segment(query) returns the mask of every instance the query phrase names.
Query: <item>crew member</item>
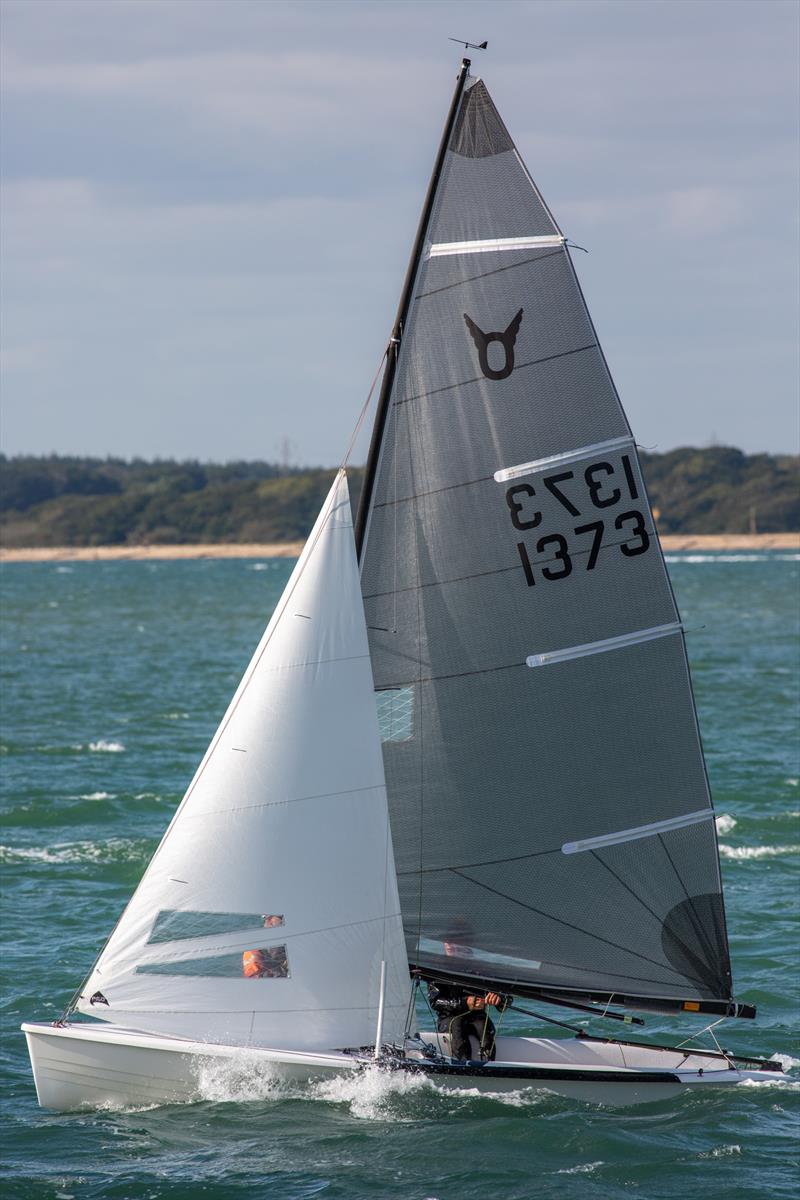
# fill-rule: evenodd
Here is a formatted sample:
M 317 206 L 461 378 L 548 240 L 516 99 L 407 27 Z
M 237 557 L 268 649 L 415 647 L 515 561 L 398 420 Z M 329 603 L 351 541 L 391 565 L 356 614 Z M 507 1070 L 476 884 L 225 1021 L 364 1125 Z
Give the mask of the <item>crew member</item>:
M 470 993 L 460 985 L 432 981 L 428 985 L 428 995 L 431 1006 L 437 1017 L 437 1030 L 450 1036 L 451 1057 L 459 1059 L 469 1059 L 473 1057 L 469 1034 L 475 1035 L 480 1047 L 479 1056 L 482 1061 L 494 1061 L 496 1053 L 496 1029 L 488 1013 L 488 1007 L 495 1007 L 501 1012 L 505 1011 L 513 1001 L 510 996 L 489 992 L 483 996 Z

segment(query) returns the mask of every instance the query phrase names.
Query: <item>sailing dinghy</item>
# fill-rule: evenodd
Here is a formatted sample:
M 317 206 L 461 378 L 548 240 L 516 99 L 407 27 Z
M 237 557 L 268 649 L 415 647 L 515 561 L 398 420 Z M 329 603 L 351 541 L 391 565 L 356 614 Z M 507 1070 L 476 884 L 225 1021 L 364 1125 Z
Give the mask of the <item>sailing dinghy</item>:
M 500 1091 L 534 1086 L 589 1101 L 623 1105 L 779 1075 L 781 1064 L 709 1050 L 587 1035 L 557 1038 L 497 1036 L 495 1060 L 453 1058 L 448 1033 L 417 1029 L 414 992 L 430 980 L 480 996 L 495 992 L 618 1019 L 630 1010 L 724 1018 L 756 1015 L 733 997 L 714 817 L 695 714 L 684 639 L 632 437 L 580 291 L 566 241 L 530 177 L 483 83 L 462 61 L 388 350 L 358 517 L 352 521 L 346 474 L 340 471 L 264 636 L 164 838 L 87 979 L 59 1022 L 24 1024 L 40 1104 L 54 1109 L 197 1099 L 202 1069 L 211 1059 L 265 1065 L 283 1078 L 307 1080 L 360 1072 L 370 1065 L 422 1075 L 447 1087 Z

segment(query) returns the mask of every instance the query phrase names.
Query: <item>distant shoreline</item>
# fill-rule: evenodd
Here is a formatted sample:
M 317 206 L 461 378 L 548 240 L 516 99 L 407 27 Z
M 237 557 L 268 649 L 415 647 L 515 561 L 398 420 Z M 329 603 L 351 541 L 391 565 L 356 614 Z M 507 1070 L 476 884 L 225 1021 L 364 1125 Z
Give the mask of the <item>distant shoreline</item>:
M 155 560 L 261 558 L 295 558 L 301 553 L 304 542 L 291 542 L 258 544 L 254 543 L 134 545 L 107 546 L 0 548 L 0 562 L 151 561 Z M 665 551 L 729 551 L 800 550 L 800 532 L 762 534 L 662 535 L 661 542 Z

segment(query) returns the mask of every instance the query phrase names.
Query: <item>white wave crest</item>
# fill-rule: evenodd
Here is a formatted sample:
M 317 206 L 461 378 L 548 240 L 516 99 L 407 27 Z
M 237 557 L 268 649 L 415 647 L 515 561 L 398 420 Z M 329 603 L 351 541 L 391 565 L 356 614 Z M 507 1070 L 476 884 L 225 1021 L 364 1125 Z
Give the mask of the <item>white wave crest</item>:
M 595 1162 L 580 1164 L 573 1167 L 560 1169 L 555 1174 L 573 1175 L 574 1174 L 591 1174 L 598 1168 L 604 1165 L 603 1160 Z
M 787 786 L 796 787 L 800 786 L 800 779 L 793 777 L 789 777 L 784 781 Z
M 800 1067 L 800 1060 L 788 1054 L 777 1053 L 769 1056 L 776 1061 L 780 1062 L 785 1072 L 795 1068 Z
M 726 834 L 736 827 L 738 822 L 729 814 L 724 813 L 716 817 L 716 827 L 719 834 Z
M 715 1147 L 712 1150 L 699 1153 L 700 1158 L 715 1158 L 733 1157 L 741 1154 L 741 1146 L 738 1144 L 728 1144 Z
M 311 1085 L 311 1093 L 315 1098 L 334 1103 L 348 1104 L 352 1115 L 357 1118 L 371 1120 L 387 1119 L 390 1115 L 393 1121 L 401 1120 L 392 1104 L 397 1098 L 428 1090 L 435 1090 L 423 1076 L 401 1071 L 388 1071 L 375 1066 L 362 1071 L 338 1075 Z
M 800 853 L 800 845 L 776 846 L 749 846 L 733 847 L 726 845 L 720 845 L 719 850 L 721 857 L 734 860 L 747 860 L 790 856 Z
M 767 552 L 745 554 L 705 553 L 674 553 L 665 555 L 665 562 L 670 563 L 690 563 L 694 564 L 709 563 L 769 562 L 780 561 L 786 561 L 791 562 L 800 561 L 800 554 L 795 553 L 777 554 Z
M 200 1059 L 196 1068 L 196 1080 L 200 1098 L 219 1103 L 233 1102 L 238 1103 L 287 1097 L 289 1086 L 286 1080 L 281 1078 L 278 1069 L 256 1052 L 243 1048 L 231 1056 Z
M 53 864 L 72 863 L 87 863 L 92 862 L 102 864 L 143 860 L 150 848 L 149 843 L 119 838 L 114 838 L 103 842 L 86 841 L 71 843 L 62 843 L 49 847 L 19 847 L 0 845 L 0 863 L 10 864 L 18 864 L 26 862 L 37 862 Z
M 114 753 L 120 753 L 125 751 L 126 747 L 121 742 L 99 739 L 98 741 L 90 742 L 88 747 L 91 752 Z
M 100 801 L 115 798 L 115 794 L 104 791 L 94 791 L 96 792 L 81 794 L 76 798 L 84 800 Z
M 800 1081 L 784 1076 L 779 1076 L 774 1079 L 764 1080 L 758 1080 L 746 1079 L 742 1080 L 736 1084 L 737 1088 L 766 1089 L 780 1089 L 795 1092 L 800 1091 Z

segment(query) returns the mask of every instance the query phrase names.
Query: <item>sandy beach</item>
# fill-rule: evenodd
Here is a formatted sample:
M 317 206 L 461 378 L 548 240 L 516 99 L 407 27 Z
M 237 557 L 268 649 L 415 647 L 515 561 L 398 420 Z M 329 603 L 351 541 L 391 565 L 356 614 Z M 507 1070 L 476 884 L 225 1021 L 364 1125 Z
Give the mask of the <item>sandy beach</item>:
M 123 545 L 116 546 L 0 548 L 0 562 L 134 561 L 196 559 L 298 557 L 303 542 L 282 543 Z M 733 551 L 800 550 L 800 532 L 768 534 L 665 535 L 660 539 L 666 551 Z

